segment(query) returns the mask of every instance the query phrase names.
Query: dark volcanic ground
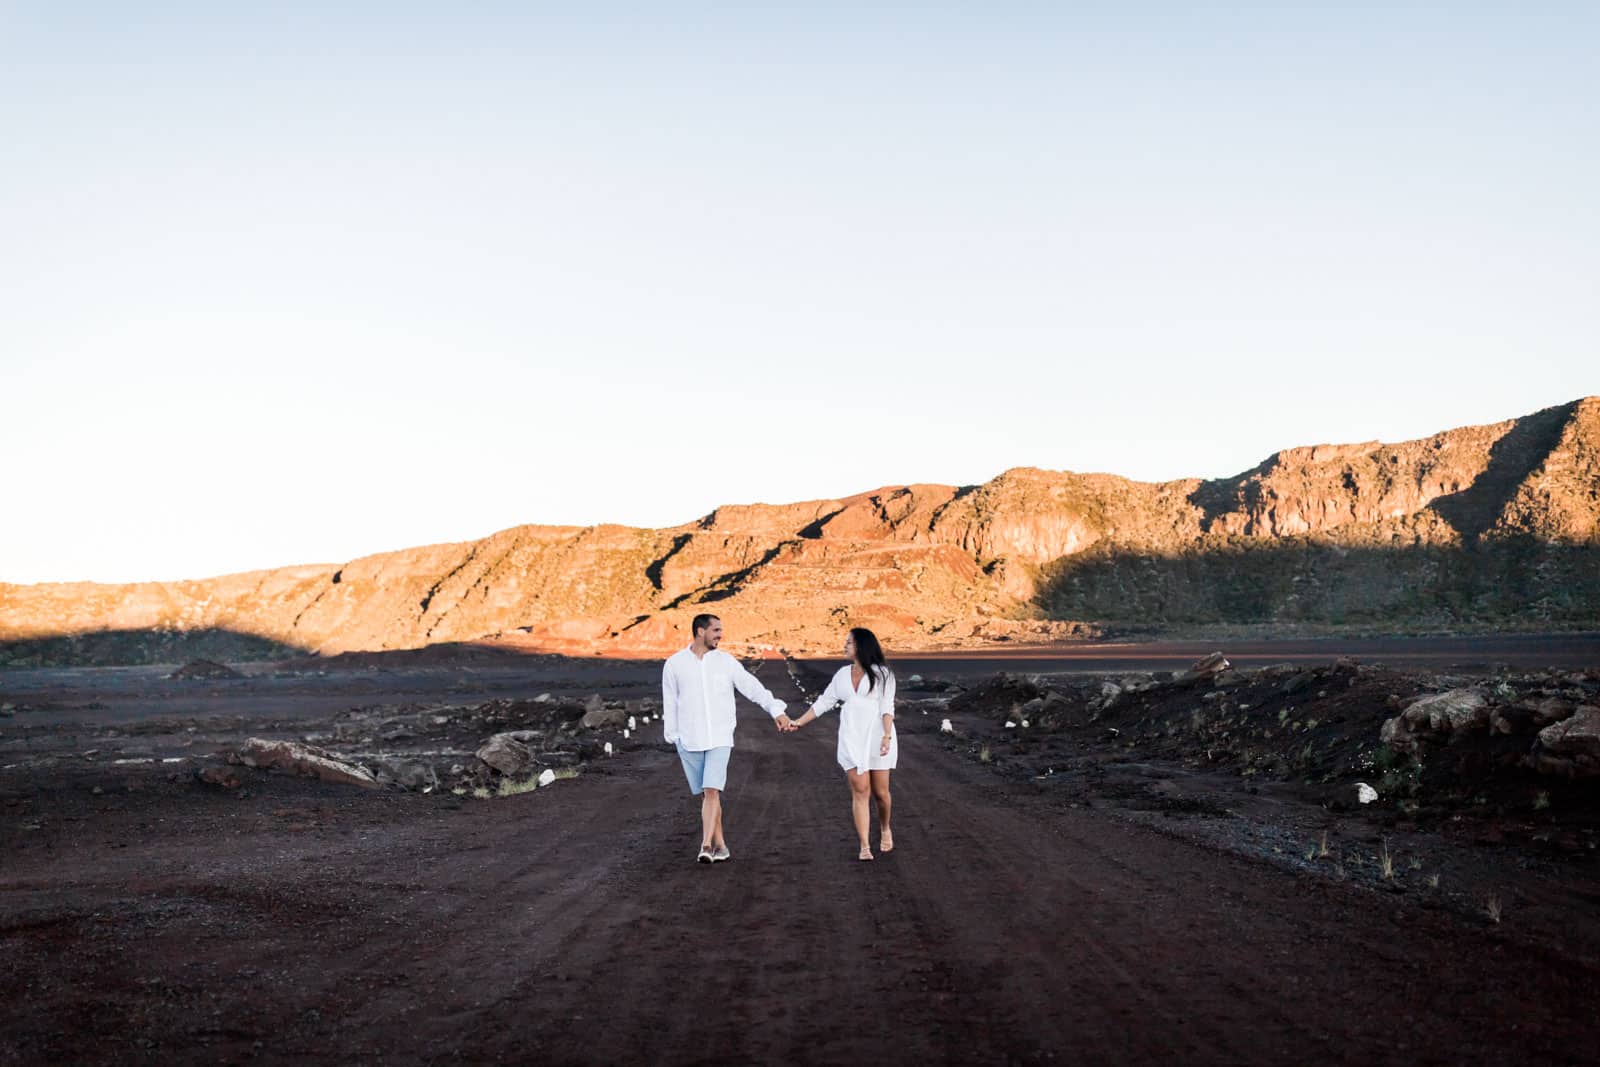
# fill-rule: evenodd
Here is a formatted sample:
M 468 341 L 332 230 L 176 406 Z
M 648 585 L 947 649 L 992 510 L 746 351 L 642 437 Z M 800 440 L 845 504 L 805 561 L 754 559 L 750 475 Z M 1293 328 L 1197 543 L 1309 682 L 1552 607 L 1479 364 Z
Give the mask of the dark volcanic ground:
M 1470 735 L 1402 759 L 1375 743 L 1390 698 L 1474 685 L 1507 703 L 1549 690 L 1586 699 L 1600 679 L 1553 654 L 1554 671 L 1495 646 L 1454 648 L 1449 671 L 1414 669 L 1429 658 L 1336 664 L 1344 649 L 1317 642 L 1316 653 L 1268 648 L 1263 666 L 1199 685 L 1149 674 L 1197 659 L 1083 674 L 1075 661 L 901 660 L 902 767 L 894 775 L 898 849 L 870 864 L 857 863 L 829 718 L 788 737 L 746 706 L 728 789 L 732 864 L 695 866 L 695 811 L 652 715 L 660 664 L 531 658 L 439 662 L 420 655 L 238 668 L 246 678 L 167 679 L 172 668 L 10 672 L 0 680 L 0 1062 L 327 1060 L 563 1062 L 1173 1060 L 1222 1063 L 1592 1062 L 1600 1058 L 1600 891 L 1593 782 L 1543 779 L 1505 757 L 1523 739 Z M 367 766 L 394 759 L 437 768 L 437 786 L 365 789 L 221 764 L 247 735 L 306 740 Z M 521 730 L 535 764 L 516 778 L 489 773 L 472 754 L 492 733 Z M 792 703 L 802 699 L 782 661 L 767 661 L 759 676 Z M 578 775 L 520 792 L 544 766 Z M 791 665 L 805 686 L 830 665 Z M 1378 787 L 1379 801 L 1358 803 L 1356 780 Z
M 0 671 L 0 704 L 29 705 L 33 724 L 104 723 L 154 716 L 233 717 L 245 706 L 254 714 L 288 719 L 329 715 L 368 698 L 389 703 L 464 700 L 482 695 L 524 700 L 550 691 L 640 697 L 658 693 L 660 666 L 658 659 L 603 659 L 519 654 L 468 645 L 386 653 L 352 653 L 328 658 L 233 665 L 240 678 L 169 679 L 174 665 L 35 669 Z M 958 679 L 997 673 L 1088 673 L 1180 671 L 1213 650 L 1224 648 L 1236 668 L 1289 664 L 1318 665 L 1349 655 L 1367 664 L 1414 670 L 1487 673 L 1499 668 L 1600 668 L 1600 632 L 1482 637 L 1434 637 L 1156 642 L 997 647 L 988 651 L 893 655 L 900 674 L 937 674 Z M 837 660 L 806 661 L 819 670 L 830 670 Z

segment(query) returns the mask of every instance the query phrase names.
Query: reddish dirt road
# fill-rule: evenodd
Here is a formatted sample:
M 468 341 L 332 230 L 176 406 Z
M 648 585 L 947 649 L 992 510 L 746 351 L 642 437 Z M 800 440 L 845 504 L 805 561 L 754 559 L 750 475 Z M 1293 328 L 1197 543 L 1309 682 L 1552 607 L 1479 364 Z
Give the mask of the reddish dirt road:
M 76 790 L 41 797 L 60 816 L 37 830 L 0 836 L 0 1062 L 229 1062 L 237 1060 L 619 1063 L 796 1062 L 1556 1063 L 1594 1061 L 1600 1049 L 1596 961 L 1528 946 L 1491 927 L 1352 886 L 1313 882 L 1147 830 L 1003 779 L 943 749 L 931 735 L 906 735 L 894 783 L 898 850 L 869 864 L 856 861 L 843 785 L 833 761 L 833 720 L 784 737 L 746 707 L 730 777 L 727 823 L 735 861 L 707 868 L 692 863 L 699 827 L 674 757 L 664 749 L 636 752 L 537 793 L 481 803 L 259 776 L 244 799 L 154 777 L 115 802 Z

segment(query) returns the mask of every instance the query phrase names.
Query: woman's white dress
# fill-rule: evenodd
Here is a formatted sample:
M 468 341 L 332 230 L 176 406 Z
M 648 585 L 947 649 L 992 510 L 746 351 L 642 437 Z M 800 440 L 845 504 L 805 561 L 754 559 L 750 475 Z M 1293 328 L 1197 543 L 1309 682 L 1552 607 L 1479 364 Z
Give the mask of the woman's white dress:
M 843 769 L 864 772 L 871 770 L 889 770 L 896 767 L 898 754 L 897 730 L 890 728 L 891 742 L 887 755 L 879 755 L 883 731 L 882 716 L 894 714 L 895 681 L 892 672 L 879 666 L 877 683 L 868 691 L 868 678 L 864 673 L 859 684 L 853 687 L 851 681 L 852 668 L 848 664 L 839 670 L 811 709 L 818 717 L 837 705 L 842 705 L 837 748 L 838 763 Z

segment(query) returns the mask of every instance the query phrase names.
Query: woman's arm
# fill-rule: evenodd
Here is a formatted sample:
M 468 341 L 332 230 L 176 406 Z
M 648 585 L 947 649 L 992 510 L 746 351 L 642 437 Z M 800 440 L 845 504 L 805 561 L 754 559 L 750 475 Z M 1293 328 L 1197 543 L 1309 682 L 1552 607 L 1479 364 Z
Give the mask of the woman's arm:
M 837 673 L 823 693 L 806 713 L 792 721 L 794 726 L 798 728 L 811 722 L 841 702 L 845 699 L 837 693 L 839 677 Z
M 894 709 L 895 681 L 892 672 L 885 672 L 880 689 L 879 702 L 883 731 L 880 746 L 880 755 L 887 755 L 891 744 L 894 732 Z

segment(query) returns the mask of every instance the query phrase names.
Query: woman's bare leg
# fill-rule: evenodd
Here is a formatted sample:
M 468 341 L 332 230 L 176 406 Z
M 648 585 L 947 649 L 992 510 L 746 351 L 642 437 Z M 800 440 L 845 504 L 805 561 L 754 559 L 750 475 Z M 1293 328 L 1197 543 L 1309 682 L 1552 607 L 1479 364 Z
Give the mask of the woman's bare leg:
M 852 814 L 860 845 L 860 859 L 871 859 L 869 836 L 871 791 L 869 776 L 849 769 L 845 774 L 851 790 Z
M 894 846 L 890 822 L 891 814 L 890 770 L 872 770 L 870 774 L 871 782 L 871 791 L 877 802 L 880 834 L 880 850 L 884 852 L 892 851 Z

